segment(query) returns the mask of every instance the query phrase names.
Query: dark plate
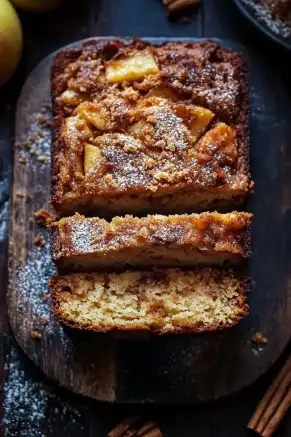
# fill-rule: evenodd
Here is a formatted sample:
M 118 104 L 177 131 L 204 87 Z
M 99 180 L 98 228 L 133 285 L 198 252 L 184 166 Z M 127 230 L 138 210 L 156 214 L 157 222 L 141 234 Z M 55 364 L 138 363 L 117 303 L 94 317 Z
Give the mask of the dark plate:
M 242 0 L 233 0 L 239 10 L 246 18 L 253 25 L 261 32 L 269 38 L 274 42 L 278 44 L 291 52 L 291 35 L 287 37 L 283 37 L 283 36 L 276 33 L 265 23 L 263 19 L 258 17 L 255 11 L 251 6 L 247 4 Z

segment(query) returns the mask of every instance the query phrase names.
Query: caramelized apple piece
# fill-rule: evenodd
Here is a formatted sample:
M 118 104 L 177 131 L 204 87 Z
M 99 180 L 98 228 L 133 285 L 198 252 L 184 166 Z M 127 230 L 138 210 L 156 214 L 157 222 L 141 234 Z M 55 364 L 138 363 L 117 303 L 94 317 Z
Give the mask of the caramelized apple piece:
M 97 129 L 102 130 L 106 129 L 108 126 L 108 120 L 105 115 L 101 112 L 100 107 L 96 104 L 88 102 L 84 102 L 78 106 L 76 110 L 79 115 L 90 123 L 97 128 Z
M 92 133 L 86 121 L 81 119 L 77 116 L 72 116 L 67 118 L 64 126 L 61 132 L 61 137 L 67 146 L 73 150 L 78 151 L 80 149 L 82 142 L 87 141 L 90 137 Z
M 232 128 L 224 123 L 219 123 L 211 129 L 203 136 L 189 153 L 191 156 L 195 156 L 200 162 L 205 163 L 211 161 L 214 157 L 222 165 L 230 165 L 234 163 L 238 156 L 236 139 Z
M 191 134 L 193 138 L 194 142 L 204 133 L 207 127 L 212 120 L 215 114 L 211 111 L 202 107 L 196 107 L 192 110 L 193 116 L 194 114 L 193 120 L 190 121 L 189 126 Z
M 148 130 L 151 132 L 153 128 L 151 124 L 150 124 L 145 121 L 141 120 L 136 123 L 132 125 L 129 129 L 129 133 L 134 136 L 139 136 L 146 133 L 146 130 Z
M 82 102 L 84 101 L 84 97 L 78 93 L 72 90 L 68 89 L 62 93 L 57 99 L 58 102 L 64 105 L 73 106 L 77 106 Z
M 163 87 L 152 88 L 146 95 L 145 98 L 156 97 L 166 98 L 166 99 L 174 101 L 178 100 L 178 96 L 169 88 Z
M 84 147 L 84 167 L 85 175 L 86 175 L 95 167 L 97 162 L 99 161 L 102 156 L 102 154 L 100 148 L 96 146 L 89 144 L 85 144 Z
M 108 62 L 105 66 L 105 71 L 107 82 L 112 83 L 117 83 L 125 81 L 132 81 L 139 80 L 143 79 L 146 75 L 159 73 L 159 69 L 153 56 L 148 50 L 144 50 L 126 58 L 119 59 Z

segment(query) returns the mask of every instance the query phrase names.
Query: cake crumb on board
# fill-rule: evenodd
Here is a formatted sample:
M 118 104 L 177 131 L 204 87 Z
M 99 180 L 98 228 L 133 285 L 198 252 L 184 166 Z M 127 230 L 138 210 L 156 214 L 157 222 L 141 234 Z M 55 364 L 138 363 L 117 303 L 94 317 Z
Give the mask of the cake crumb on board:
M 266 344 L 268 341 L 266 337 L 261 333 L 263 332 L 258 332 L 252 336 L 250 340 L 252 340 L 250 341 L 256 344 Z
M 34 239 L 33 241 L 33 245 L 41 247 L 44 247 L 46 244 L 46 242 L 44 241 L 42 236 L 38 234 Z
M 31 331 L 31 337 L 34 339 L 41 339 L 42 336 L 40 332 L 34 329 L 32 330 Z
M 35 210 L 34 217 L 38 225 L 39 224 L 41 226 L 46 227 L 56 220 L 56 218 L 53 214 L 48 211 L 44 209 L 40 209 L 36 211 Z

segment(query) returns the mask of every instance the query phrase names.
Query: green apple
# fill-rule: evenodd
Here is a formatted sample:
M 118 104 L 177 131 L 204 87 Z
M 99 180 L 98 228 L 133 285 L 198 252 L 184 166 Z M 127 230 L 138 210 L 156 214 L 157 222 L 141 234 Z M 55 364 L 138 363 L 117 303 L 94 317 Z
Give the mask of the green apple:
M 21 24 L 14 8 L 8 0 L 0 0 L 0 71 L 0 87 L 7 82 L 14 72 L 20 59 L 22 50 L 22 43 L 23 41 Z

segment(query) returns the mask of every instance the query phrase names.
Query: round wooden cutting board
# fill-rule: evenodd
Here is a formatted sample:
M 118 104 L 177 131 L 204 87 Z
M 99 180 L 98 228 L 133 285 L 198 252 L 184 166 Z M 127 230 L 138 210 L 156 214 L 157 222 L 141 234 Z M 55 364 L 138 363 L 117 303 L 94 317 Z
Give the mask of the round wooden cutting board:
M 291 335 L 291 244 L 291 143 L 291 116 L 290 105 L 280 78 L 272 67 L 261 60 L 260 56 L 227 41 L 219 41 L 224 45 L 244 52 L 249 61 L 251 86 L 251 134 L 252 138 L 251 153 L 252 175 L 256 185 L 255 193 L 249 204 L 249 210 L 255 214 L 253 229 L 253 254 L 250 264 L 252 279 L 251 293 L 249 297 L 250 316 L 235 328 L 219 332 L 196 335 L 156 336 L 149 339 L 133 338 L 115 338 L 109 335 L 77 332 L 62 327 L 54 321 L 46 283 L 54 270 L 50 258 L 48 236 L 31 218 L 35 210 L 49 208 L 50 192 L 50 122 L 50 108 L 50 71 L 52 56 L 46 57 L 31 74 L 25 83 L 17 106 L 10 237 L 10 284 L 8 294 L 8 308 L 11 325 L 17 341 L 30 358 L 41 368 L 46 375 L 73 392 L 103 401 L 134 403 L 179 403 L 209 401 L 231 394 L 252 383 L 271 366 L 283 350 Z M 266 345 L 256 345 L 249 340 L 257 332 L 261 332 L 269 339 Z M 156 43 L 166 39 L 150 39 Z M 39 234 L 38 240 L 32 243 Z

